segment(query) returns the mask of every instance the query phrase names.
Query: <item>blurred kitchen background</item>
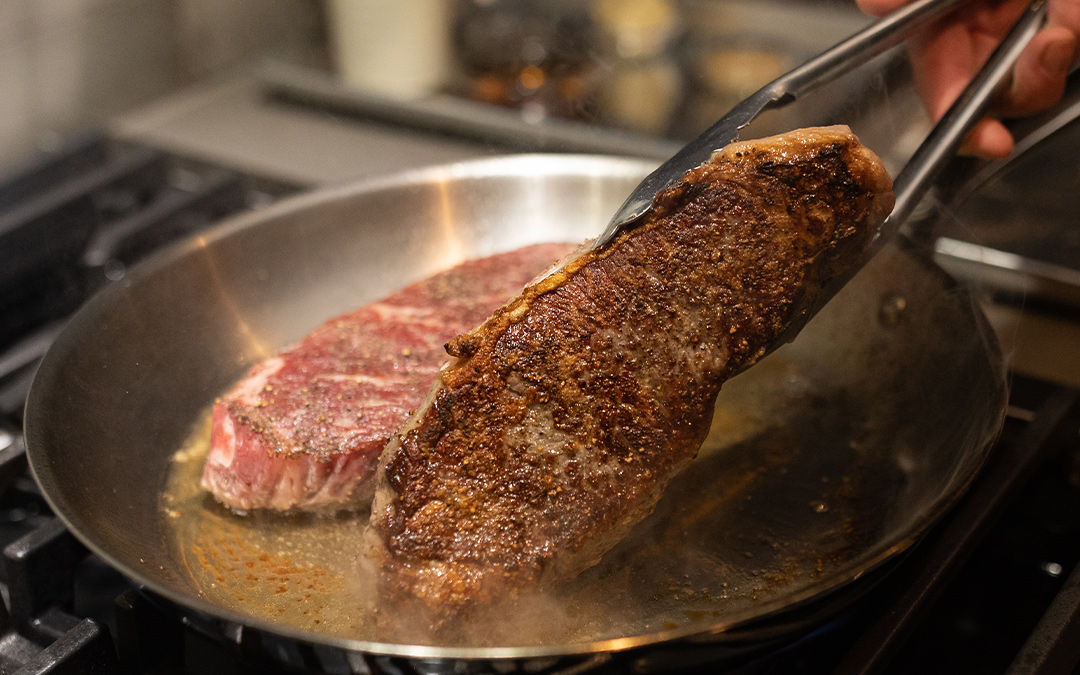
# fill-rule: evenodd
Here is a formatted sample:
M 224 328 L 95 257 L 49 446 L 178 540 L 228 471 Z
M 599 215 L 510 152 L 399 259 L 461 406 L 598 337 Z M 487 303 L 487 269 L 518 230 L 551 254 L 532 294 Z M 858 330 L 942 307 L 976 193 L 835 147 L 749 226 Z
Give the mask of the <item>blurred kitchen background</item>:
M 1 0 L 0 5 L 0 131 L 0 165 L 11 166 L 79 130 L 95 126 L 201 80 L 218 76 L 270 52 L 311 49 L 323 39 L 322 9 L 316 0 L 21 0 Z
M 523 124 L 537 126 L 554 119 L 587 122 L 651 137 L 691 138 L 749 92 L 866 23 L 852 1 L 588 0 L 2 0 L 0 10 L 0 166 L 13 166 L 84 128 L 111 124 L 121 135 L 145 136 L 157 118 L 147 106 L 176 94 L 270 68 L 260 94 L 279 89 L 283 78 L 328 84 L 320 75 L 360 95 L 359 114 L 393 116 L 381 98 L 440 106 L 440 114 L 464 118 L 452 132 L 457 138 L 488 138 L 476 128 L 465 128 L 476 108 L 447 109 L 447 100 L 470 100 L 514 110 Z M 835 114 L 836 98 L 825 95 L 819 103 Z M 866 96 L 848 96 L 854 105 L 870 105 Z M 894 114 L 909 117 L 919 109 L 910 105 Z M 878 120 L 893 133 L 899 123 L 893 119 Z M 350 177 L 346 169 L 326 177 Z M 508 122 L 495 116 L 494 127 Z

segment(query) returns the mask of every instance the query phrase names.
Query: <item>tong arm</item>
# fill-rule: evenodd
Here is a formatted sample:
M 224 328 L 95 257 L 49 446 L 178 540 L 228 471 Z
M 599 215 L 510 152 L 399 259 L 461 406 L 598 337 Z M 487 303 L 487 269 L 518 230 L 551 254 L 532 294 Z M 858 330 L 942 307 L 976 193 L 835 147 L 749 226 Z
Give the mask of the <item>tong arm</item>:
M 941 171 L 956 153 L 967 133 L 986 112 L 1001 84 L 1008 80 L 1012 67 L 1025 47 L 1044 25 L 1047 13 L 1046 0 L 1035 0 L 1025 11 L 976 75 L 924 140 L 894 181 L 895 202 L 893 210 L 878 231 L 862 259 L 845 273 L 827 283 L 811 309 L 788 327 L 778 341 L 777 346 L 794 338 L 802 328 L 897 232 L 924 196 Z
M 1044 0 L 1035 0 L 1024 12 L 975 76 L 941 119 L 937 123 L 894 180 L 895 206 L 878 235 L 879 240 L 885 240 L 895 233 L 913 211 L 942 169 L 956 153 L 967 134 L 989 109 L 1000 86 L 1009 79 L 1013 66 L 1026 46 L 1046 23 L 1047 7 Z

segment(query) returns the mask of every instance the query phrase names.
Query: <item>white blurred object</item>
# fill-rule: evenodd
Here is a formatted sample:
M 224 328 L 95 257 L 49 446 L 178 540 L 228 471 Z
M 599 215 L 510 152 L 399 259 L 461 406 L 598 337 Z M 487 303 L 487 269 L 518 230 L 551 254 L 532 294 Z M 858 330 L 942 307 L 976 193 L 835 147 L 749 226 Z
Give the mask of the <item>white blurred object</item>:
M 400 98 L 417 98 L 433 92 L 444 83 L 448 73 L 451 55 L 449 30 L 451 15 L 449 0 L 329 0 L 329 18 L 336 63 L 340 74 L 346 83 L 374 92 Z

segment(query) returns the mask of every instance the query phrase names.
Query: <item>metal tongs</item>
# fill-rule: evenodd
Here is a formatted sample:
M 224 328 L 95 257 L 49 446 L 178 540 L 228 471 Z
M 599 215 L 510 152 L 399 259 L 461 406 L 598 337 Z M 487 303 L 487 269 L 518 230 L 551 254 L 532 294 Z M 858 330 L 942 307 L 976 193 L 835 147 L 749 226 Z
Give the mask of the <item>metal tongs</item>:
M 713 152 L 739 139 L 739 132 L 765 110 L 782 107 L 910 38 L 917 29 L 944 15 L 965 0 L 918 0 L 850 37 L 810 61 L 773 81 L 737 105 L 724 117 L 645 178 L 632 193 L 594 244 L 594 248 L 605 246 L 620 232 L 631 227 L 650 210 L 654 196 L 665 187 L 710 158 Z M 967 133 L 984 115 L 1000 85 L 1005 82 L 1020 53 L 1046 21 L 1046 7 L 1043 0 L 1038 0 L 1030 5 L 957 100 L 933 129 L 894 181 L 895 207 L 877 234 L 864 263 L 895 233 L 914 209 L 933 180 L 958 149 Z M 851 277 L 845 277 L 825 291 L 822 303 L 826 301 Z M 851 275 L 862 266 L 857 264 Z

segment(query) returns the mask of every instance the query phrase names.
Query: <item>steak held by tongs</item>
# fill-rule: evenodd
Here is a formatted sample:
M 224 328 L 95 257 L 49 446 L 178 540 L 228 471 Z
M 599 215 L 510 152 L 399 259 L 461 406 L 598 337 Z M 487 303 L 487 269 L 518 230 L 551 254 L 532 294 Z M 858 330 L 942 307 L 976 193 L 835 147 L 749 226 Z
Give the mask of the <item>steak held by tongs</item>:
M 823 286 L 861 260 L 872 236 L 893 207 L 891 180 L 879 161 L 845 126 L 804 129 L 768 139 L 731 144 L 660 192 L 641 223 L 599 248 L 583 248 L 554 272 L 534 282 L 474 331 L 455 337 L 446 347 L 455 360 L 439 374 L 425 401 L 390 441 L 381 458 L 365 552 L 385 596 L 398 608 L 419 607 L 435 626 L 470 605 L 571 577 L 593 564 L 654 507 L 668 481 L 694 458 L 708 431 L 718 390 L 726 379 L 763 357 L 811 307 Z

